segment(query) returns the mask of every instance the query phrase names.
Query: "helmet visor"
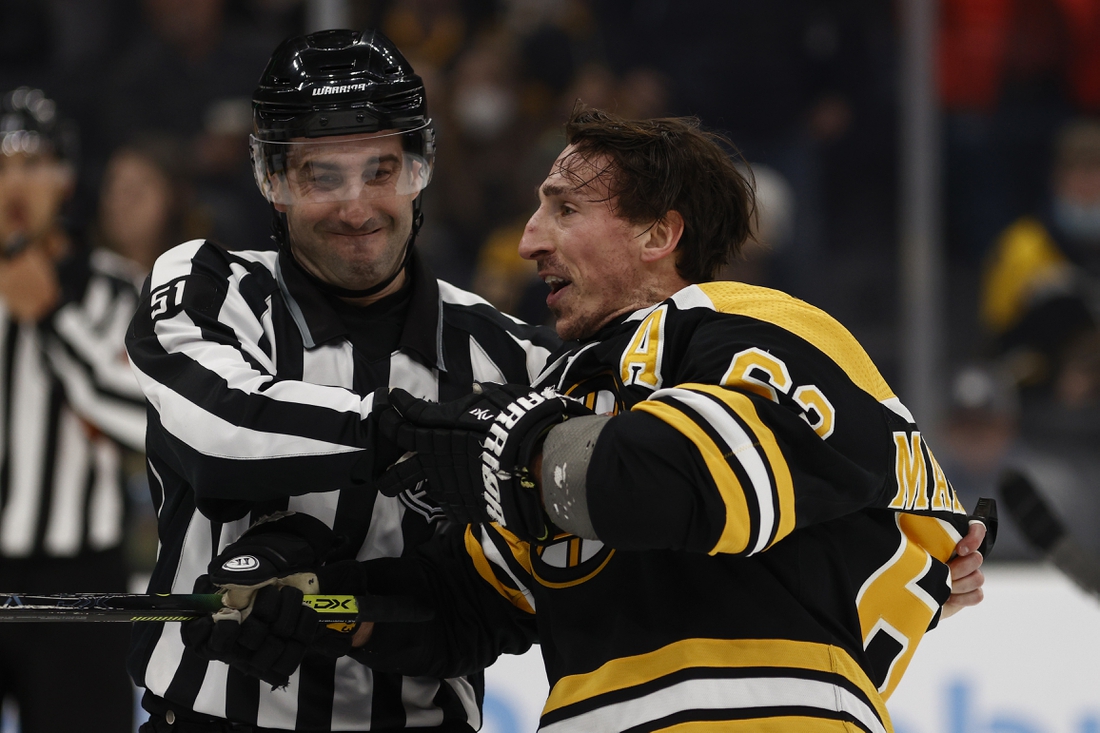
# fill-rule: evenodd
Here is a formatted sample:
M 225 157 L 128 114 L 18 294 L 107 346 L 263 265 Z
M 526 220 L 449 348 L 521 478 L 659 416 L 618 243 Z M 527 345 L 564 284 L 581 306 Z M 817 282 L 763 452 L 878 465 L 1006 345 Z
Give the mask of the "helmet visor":
M 294 141 L 264 141 L 253 135 L 251 139 L 251 152 L 256 182 L 266 198 L 273 203 L 288 205 L 337 202 L 369 198 L 382 198 L 416 194 L 430 182 L 433 161 L 430 127 L 419 130 L 381 134 L 343 136 Z

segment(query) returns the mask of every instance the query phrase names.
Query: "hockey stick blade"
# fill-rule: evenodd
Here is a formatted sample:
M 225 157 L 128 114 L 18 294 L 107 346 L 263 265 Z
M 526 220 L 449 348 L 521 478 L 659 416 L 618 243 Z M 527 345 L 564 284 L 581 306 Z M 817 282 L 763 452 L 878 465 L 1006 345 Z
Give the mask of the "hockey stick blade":
M 1086 592 L 1100 596 L 1100 560 L 1088 550 L 1077 543 L 1028 477 L 1018 472 L 1010 470 L 1001 475 L 1000 482 L 1000 491 L 1006 507 L 1027 540 L 1062 572 Z
M 221 594 L 64 594 L 42 595 L 0 593 L 0 622 L 149 622 L 184 621 L 216 612 L 223 607 Z M 413 622 L 429 620 L 433 615 L 431 609 L 411 597 L 393 596 L 306 595 L 302 601 L 319 613 L 319 623 L 331 624 L 352 623 L 359 621 L 384 622 Z

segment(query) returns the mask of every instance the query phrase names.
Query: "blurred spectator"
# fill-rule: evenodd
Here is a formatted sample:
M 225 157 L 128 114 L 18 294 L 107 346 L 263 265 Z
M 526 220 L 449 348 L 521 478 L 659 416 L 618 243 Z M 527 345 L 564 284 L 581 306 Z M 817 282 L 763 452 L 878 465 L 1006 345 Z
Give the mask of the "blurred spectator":
M 964 365 L 951 381 L 950 404 L 937 457 L 964 505 L 972 507 L 980 496 L 1000 496 L 999 481 L 1007 468 L 1028 475 L 1079 544 L 1100 555 L 1100 538 L 1095 529 L 1100 520 L 1100 488 L 1094 478 L 1100 470 L 1100 457 L 1094 449 L 1100 439 L 1100 423 L 1079 413 L 1066 419 L 1067 413 L 1030 406 L 1025 412 L 1018 398 L 1013 377 L 1000 362 L 981 362 Z M 998 537 L 992 559 L 996 561 L 1037 560 L 1039 556 L 1010 515 L 1002 510 Z
M 1017 217 L 1037 209 L 1044 202 L 1050 159 L 1049 142 L 1058 128 L 1074 113 L 1100 112 L 1100 5 L 1092 0 L 941 0 L 938 62 L 940 95 L 945 124 L 947 233 L 952 255 L 965 262 L 976 262 L 984 255 L 999 230 Z
M 875 64 L 868 64 L 856 37 L 867 4 L 842 4 L 812 0 L 775 0 L 765 3 L 742 0 L 714 3 L 701 0 L 634 2 L 627 0 L 610 0 L 592 5 L 612 67 L 619 73 L 642 66 L 654 69 L 667 76 L 672 114 L 697 115 L 707 126 L 726 132 L 748 159 L 774 168 L 789 182 L 799 202 L 791 245 L 774 259 L 771 283 L 802 296 L 820 280 L 817 264 L 826 241 L 826 218 L 822 206 L 822 151 L 845 135 L 853 123 L 853 99 L 860 80 Z
M 177 136 L 188 147 L 187 156 L 192 165 L 197 195 L 210 211 L 213 239 L 251 246 L 266 243 L 270 233 L 265 226 L 254 223 L 267 221 L 265 201 L 256 192 L 249 165 L 247 137 L 250 130 L 250 100 L 255 84 L 266 64 L 269 50 L 279 41 L 226 15 L 226 0 L 142 0 L 144 23 L 136 39 L 118 61 L 102 106 L 106 139 L 110 150 L 130 139 L 137 131 L 156 130 Z
M 11 89 L 23 85 L 47 89 L 84 133 L 82 149 L 73 153 L 82 173 L 66 209 L 66 217 L 76 226 L 84 226 L 93 214 L 96 197 L 96 179 L 101 161 L 98 141 L 103 138 L 100 128 L 105 87 L 109 85 L 114 63 L 138 23 L 136 17 L 137 0 L 0 0 L 0 89 Z
M 20 86 L 0 99 L 0 317 L 3 408 L 0 437 L 0 588 L 29 593 L 126 592 L 129 579 L 124 554 L 126 506 L 121 470 L 121 448 L 144 449 L 145 402 L 127 360 L 123 338 L 139 297 L 132 279 L 113 270 L 110 262 L 90 254 L 76 233 L 66 228 L 61 211 L 74 190 L 73 135 L 53 102 L 39 90 Z M 119 731 L 132 730 L 133 692 L 125 671 L 128 630 L 111 624 L 22 625 L 0 627 L 0 697 L 11 695 L 18 703 L 21 731 L 29 733 L 89 728 Z
M 635 67 L 626 72 L 618 88 L 615 100 L 609 108 L 617 114 L 629 119 L 648 119 L 666 116 L 669 108 L 669 96 L 668 81 L 659 71 L 646 67 Z
M 987 262 L 982 289 L 982 319 L 994 338 L 992 351 L 1011 378 L 1020 395 L 1019 447 L 1012 450 L 1009 462 L 1033 478 L 1041 492 L 1079 541 L 1096 553 L 1100 548 L 1100 537 L 1094 529 L 1100 521 L 1100 488 L 1095 481 L 1100 469 L 1100 357 L 1100 151 L 1100 120 L 1081 118 L 1068 123 L 1057 135 L 1046 203 L 1034 215 L 1022 217 L 1007 227 L 998 239 Z
M 1068 410 L 1100 407 L 1100 314 L 1097 310 L 1100 296 L 1100 121 L 1082 118 L 1067 125 L 1057 137 L 1054 170 L 1047 179 L 1050 187 L 1047 204 L 1035 215 L 1023 217 L 1009 226 L 998 239 L 986 266 L 982 290 L 981 319 L 995 338 L 994 350 L 1008 361 L 1025 398 L 1049 401 Z
M 114 253 L 129 262 L 139 285 L 151 269 L 156 258 L 170 247 L 190 239 L 203 238 L 207 222 L 193 206 L 194 195 L 185 173 L 185 166 L 179 146 L 171 137 L 140 137 L 117 149 L 108 161 L 101 188 L 97 220 L 93 235 L 95 245 Z
M 116 150 L 108 160 L 102 182 L 97 212 L 91 231 L 91 239 L 99 265 L 132 280 L 139 289 L 158 256 L 172 246 L 191 239 L 204 238 L 209 222 L 196 207 L 179 142 L 167 136 L 140 136 Z M 156 517 L 149 488 L 143 451 L 128 450 L 123 453 L 122 469 L 132 510 L 127 523 L 127 557 L 131 572 L 137 574 L 151 572 L 155 562 L 157 547 Z
M 510 37 L 498 32 L 479 37 L 468 51 L 460 56 L 447 80 L 443 103 L 435 107 L 440 139 L 435 177 L 428 202 L 436 230 L 445 229 L 445 238 L 440 241 L 427 236 L 423 247 L 434 269 L 460 284 L 468 284 L 471 280 L 474 263 L 481 244 L 496 227 L 511 223 L 531 204 L 530 189 L 520 190 L 516 185 L 518 166 L 532 139 L 532 123 L 522 115 L 520 79 L 517 74 L 516 48 Z
M 973 507 L 980 497 L 998 497 L 997 483 L 1002 472 L 1010 463 L 1020 464 L 1024 454 L 1019 439 L 1019 408 L 1014 387 L 1009 376 L 995 365 L 983 363 L 971 363 L 960 368 L 953 377 L 950 387 L 950 398 L 938 458 L 964 506 Z M 1035 554 L 1014 524 L 1003 517 L 997 539 L 994 557 L 998 560 L 1035 559 Z
M 765 165 L 751 165 L 751 171 L 756 207 L 753 235 L 745 244 L 736 260 L 727 264 L 722 270 L 718 279 L 735 281 L 749 284 L 767 286 L 771 281 L 770 268 L 774 255 L 790 245 L 794 224 L 796 203 L 792 187 L 780 173 Z
M 463 4 L 458 0 L 406 0 L 392 5 L 382 22 L 382 29 L 404 52 L 406 56 L 420 59 L 436 68 L 447 67 L 466 45 L 473 29 L 471 19 L 465 14 Z

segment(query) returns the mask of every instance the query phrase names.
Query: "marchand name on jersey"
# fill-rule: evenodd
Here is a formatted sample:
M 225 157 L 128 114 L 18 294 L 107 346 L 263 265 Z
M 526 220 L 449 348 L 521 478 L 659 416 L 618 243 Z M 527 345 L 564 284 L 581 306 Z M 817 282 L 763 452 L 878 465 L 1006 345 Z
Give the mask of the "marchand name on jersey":
M 356 91 L 365 91 L 366 87 L 366 83 L 335 86 L 315 87 L 311 95 L 315 96 L 335 94 L 339 94 Z

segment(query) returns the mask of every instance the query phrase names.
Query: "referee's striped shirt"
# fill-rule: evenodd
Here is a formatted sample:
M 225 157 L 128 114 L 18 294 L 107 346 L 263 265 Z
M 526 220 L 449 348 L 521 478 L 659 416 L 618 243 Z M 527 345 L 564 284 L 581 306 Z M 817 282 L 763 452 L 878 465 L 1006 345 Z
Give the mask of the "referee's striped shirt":
M 149 591 L 187 593 L 215 555 L 260 516 L 280 509 L 305 510 L 350 538 L 360 560 L 398 555 L 430 538 L 440 514 L 422 496 L 381 497 L 370 487 L 367 424 L 375 388 L 400 386 L 421 397 L 448 401 L 469 393 L 474 381 L 529 383 L 558 343 L 551 330 L 529 326 L 497 312 L 482 299 L 433 278 L 415 255 L 410 263 L 411 291 L 396 350 L 372 361 L 334 308 L 286 253 L 269 250 L 228 251 L 206 241 L 192 241 L 174 248 L 156 262 L 126 340 L 132 363 L 149 404 L 148 469 L 158 515 L 161 547 Z M 309 657 L 281 690 L 184 651 L 179 624 L 138 624 L 129 667 L 136 681 L 154 696 L 151 704 L 173 710 L 179 718 L 196 712 L 268 729 L 376 731 L 449 726 L 480 728 L 480 677 L 438 680 L 377 673 L 350 658 Z
M 5 303 L 0 299 L 0 559 L 68 558 L 119 547 L 124 538 L 125 500 L 120 444 L 136 450 L 144 449 L 145 411 L 141 392 L 128 363 L 124 346 L 125 331 L 137 304 L 138 292 L 129 263 L 104 250 L 96 250 L 90 257 L 76 258 L 59 270 L 65 297 L 61 306 L 38 324 L 13 320 Z M 108 590 L 90 587 L 71 590 Z

